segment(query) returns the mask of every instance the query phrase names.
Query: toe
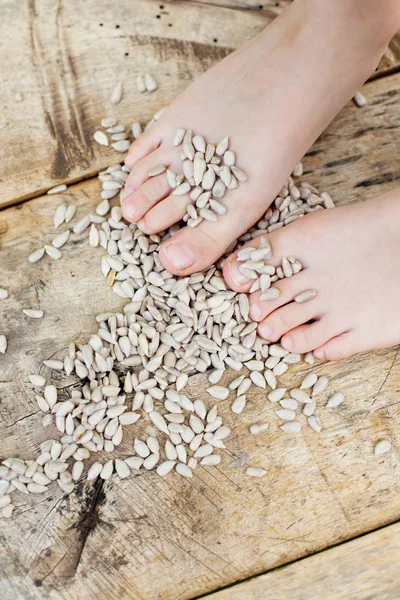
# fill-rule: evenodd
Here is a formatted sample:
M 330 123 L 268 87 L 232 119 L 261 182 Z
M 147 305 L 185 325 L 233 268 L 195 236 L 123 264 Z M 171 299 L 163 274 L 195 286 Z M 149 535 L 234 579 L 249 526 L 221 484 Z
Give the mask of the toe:
M 350 331 L 334 337 L 322 345 L 319 346 L 314 352 L 315 356 L 323 360 L 338 360 L 350 357 L 357 353 L 363 351 L 358 346 L 357 341 L 357 337 L 353 331 Z
M 137 189 L 125 197 L 122 204 L 122 211 L 123 215 L 128 221 L 137 223 L 148 211 L 169 194 L 171 190 L 166 177 L 164 173 L 163 174 L 150 178 L 146 181 Z
M 288 351 L 301 354 L 307 352 L 312 351 L 322 345 L 334 335 L 334 331 L 327 319 L 321 318 L 320 320 L 313 323 L 300 325 L 283 336 L 281 340 L 281 345 Z
M 296 233 L 298 229 L 297 221 L 287 227 L 283 228 L 263 237 L 267 239 L 271 246 L 272 250 L 272 255 L 268 262 L 272 265 L 276 266 L 280 265 L 283 257 L 286 256 L 296 255 L 296 250 L 300 247 L 298 241 L 299 235 Z M 238 292 L 248 292 L 252 282 L 239 271 L 239 267 L 240 263 L 237 259 L 239 250 L 248 247 L 258 248 L 260 241 L 260 237 L 256 237 L 245 244 L 237 250 L 225 261 L 224 268 L 224 277 L 226 282 L 230 288 Z M 294 279 L 297 279 L 298 273 Z
M 273 314 L 279 308 L 293 301 L 295 296 L 305 290 L 313 287 L 310 283 L 310 275 L 308 271 L 304 270 L 292 277 L 281 279 L 273 283 L 273 287 L 278 289 L 280 293 L 278 297 L 272 300 L 264 301 L 260 301 L 261 292 L 258 291 L 250 294 L 250 316 L 253 321 L 260 322 L 265 320 L 268 316 Z M 304 304 L 309 307 L 310 305 L 315 306 L 314 299 Z
M 162 136 L 161 127 L 154 126 L 149 129 L 140 135 L 140 137 L 132 143 L 128 151 L 128 153 L 125 159 L 125 164 L 131 169 L 143 159 L 143 158 L 151 153 L 158 148 L 162 140 Z
M 150 209 L 138 223 L 139 228 L 146 234 L 151 235 L 167 229 L 182 219 L 186 212 L 186 207 L 191 201 L 188 195 L 178 196 L 170 195 Z
M 199 271 L 213 264 L 240 235 L 250 227 L 260 216 L 254 207 L 245 198 L 236 196 L 234 202 L 241 209 L 236 211 L 231 199 L 227 213 L 214 222 L 203 220 L 196 228 L 186 227 L 180 230 L 160 248 L 160 259 L 165 268 L 177 275 L 185 275 Z
M 273 312 L 263 321 L 259 324 L 258 329 L 260 336 L 271 342 L 276 342 L 285 334 L 293 329 L 302 325 L 317 317 L 315 304 L 312 302 L 301 304 L 292 302 L 278 309 Z
M 152 169 L 158 166 L 167 165 L 170 159 L 164 148 L 158 148 L 142 158 L 131 170 L 129 174 L 125 185 L 126 193 L 130 193 L 134 190 L 137 190 L 143 183 L 149 179 L 149 174 Z M 166 178 L 165 173 L 163 178 Z

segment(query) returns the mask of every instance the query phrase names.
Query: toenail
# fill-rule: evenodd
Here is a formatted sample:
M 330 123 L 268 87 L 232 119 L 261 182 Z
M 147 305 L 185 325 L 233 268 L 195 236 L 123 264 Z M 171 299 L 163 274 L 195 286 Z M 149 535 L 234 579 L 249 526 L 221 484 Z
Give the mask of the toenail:
M 289 350 L 293 349 L 294 345 L 294 343 L 293 339 L 291 335 L 286 335 L 282 338 L 281 343 L 282 347 L 287 350 Z
M 272 335 L 273 331 L 271 327 L 266 323 L 262 323 L 259 327 L 259 332 L 262 338 L 268 338 Z
M 250 318 L 256 321 L 260 319 L 262 315 L 262 311 L 260 307 L 257 303 L 252 303 L 250 306 Z
M 135 222 L 136 218 L 137 218 L 138 212 L 136 206 L 130 201 L 124 201 L 121 208 L 122 209 L 122 213 L 125 219 L 126 219 L 130 222 Z
M 233 260 L 228 263 L 229 274 L 233 282 L 236 286 L 241 286 L 244 284 L 249 282 L 249 279 L 242 274 L 239 270 L 238 265 L 236 261 Z
M 195 261 L 195 257 L 192 251 L 186 246 L 180 243 L 176 242 L 172 242 L 164 248 L 164 252 L 169 261 L 174 265 L 177 270 L 183 270 L 191 266 Z
M 315 357 L 320 359 L 325 360 L 326 358 L 326 354 L 324 350 L 322 349 L 318 349 L 313 352 Z

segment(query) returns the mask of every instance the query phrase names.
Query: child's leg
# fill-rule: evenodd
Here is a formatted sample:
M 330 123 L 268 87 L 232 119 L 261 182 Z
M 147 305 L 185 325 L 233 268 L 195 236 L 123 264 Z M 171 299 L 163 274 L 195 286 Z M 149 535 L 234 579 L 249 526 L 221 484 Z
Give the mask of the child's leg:
M 235 239 L 258 220 L 286 180 L 294 166 L 341 108 L 374 70 L 386 45 L 400 23 L 400 8 L 397 0 L 296 0 L 291 7 L 254 40 L 203 75 L 175 100 L 160 119 L 132 145 L 126 161 L 132 169 L 126 186 L 131 189 L 123 205 L 124 216 L 130 221 L 137 222 L 146 233 L 155 233 L 166 228 L 183 217 L 189 200 L 187 196 L 172 196 L 165 174 L 148 179 L 149 170 L 160 164 L 168 164 L 175 173 L 181 171 L 180 148 L 171 147 L 176 127 L 190 128 L 213 143 L 229 135 L 232 149 L 237 153 L 238 163 L 249 176 L 248 181 L 226 195 L 227 213 L 215 223 L 204 221 L 196 228 L 183 228 L 161 248 L 160 257 L 166 268 L 179 275 L 185 275 L 202 269 L 214 262 Z
M 269 238 L 273 249 L 273 258 L 279 265 L 281 257 L 293 255 L 303 263 L 304 270 L 290 278 L 280 280 L 274 284 L 281 292 L 278 299 L 260 303 L 258 291 L 250 295 L 250 316 L 259 323 L 259 334 L 270 341 L 276 341 L 282 337 L 281 343 L 287 350 L 300 353 L 318 349 L 315 353 L 320 358 L 337 359 L 373 349 L 388 347 L 400 342 L 400 261 L 400 188 L 376 199 L 331 210 L 321 210 L 308 215 L 288 226 L 271 234 Z M 238 291 L 248 291 L 250 286 L 247 279 L 239 272 L 236 254 L 229 257 L 224 266 L 224 275 L 229 286 Z M 316 289 L 317 296 L 301 305 L 293 301 L 294 297 L 303 290 Z M 247 245 L 258 246 L 258 240 L 254 240 Z

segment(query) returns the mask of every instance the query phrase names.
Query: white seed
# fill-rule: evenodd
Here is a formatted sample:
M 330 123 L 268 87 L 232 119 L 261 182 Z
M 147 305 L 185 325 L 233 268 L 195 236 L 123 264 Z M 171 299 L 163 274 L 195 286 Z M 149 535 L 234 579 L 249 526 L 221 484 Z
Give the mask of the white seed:
M 344 400 L 344 394 L 341 392 L 337 392 L 331 396 L 328 401 L 326 405 L 326 406 L 331 408 L 339 406 Z
M 120 459 L 116 459 L 115 462 L 115 469 L 118 476 L 122 479 L 124 479 L 130 476 L 130 469 L 127 463 L 124 461 Z
M 69 229 L 62 233 L 61 233 L 53 239 L 52 244 L 55 248 L 59 249 L 61 247 L 68 241 L 70 233 Z
M 93 136 L 94 140 L 99 144 L 104 146 L 108 146 L 109 144 L 108 136 L 103 132 L 101 131 L 96 131 Z
M 311 402 L 311 399 L 309 395 L 303 390 L 297 388 L 290 390 L 290 396 L 295 400 L 301 403 L 307 403 Z
M 318 378 L 316 374 L 314 373 L 309 373 L 303 380 L 300 387 L 301 390 L 312 388 L 313 386 L 316 382 Z
M 139 93 L 143 93 L 146 91 L 146 87 L 144 79 L 142 75 L 138 75 L 136 79 L 136 86 Z
M 47 191 L 47 194 L 50 195 L 61 193 L 65 192 L 67 190 L 67 186 L 65 184 L 61 184 L 54 187 Z
M 316 290 L 306 290 L 303 292 L 301 292 L 294 297 L 294 301 L 299 303 L 300 304 L 309 300 L 312 300 L 317 294 Z
M 241 414 L 243 411 L 246 405 L 246 395 L 242 395 L 237 397 L 231 406 L 231 410 L 236 414 Z
M 38 319 L 43 317 L 44 316 L 44 312 L 42 310 L 30 309 L 23 309 L 22 311 L 27 317 Z
M 0 299 L 7 299 L 8 297 L 8 291 L 6 289 L 2 288 L 0 288 Z
M 175 467 L 176 472 L 182 476 L 191 478 L 193 475 L 192 471 L 186 464 L 182 463 L 178 463 Z
M 376 455 L 380 455 L 386 453 L 391 449 L 391 445 L 392 445 L 390 441 L 385 439 L 380 441 L 375 445 L 374 450 L 374 454 Z
M 225 387 L 221 386 L 212 386 L 206 389 L 209 395 L 218 400 L 224 400 L 228 397 L 229 393 L 229 389 Z
M 366 99 L 360 91 L 358 91 L 354 94 L 353 99 L 353 100 L 357 107 L 362 107 L 366 105 L 367 101 Z
M 292 422 L 287 422 L 283 424 L 280 428 L 281 429 L 286 433 L 293 434 L 299 433 L 301 430 L 301 423 L 300 423 L 296 421 L 290 421 Z
M 104 464 L 100 473 L 100 475 L 101 479 L 106 480 L 110 479 L 112 475 L 114 468 L 114 464 L 113 460 L 109 460 Z
M 307 418 L 307 421 L 309 425 L 314 431 L 319 432 L 321 431 L 321 424 L 319 419 L 318 416 L 314 415 L 312 415 Z
M 44 250 L 45 248 L 46 253 L 54 260 L 59 260 L 62 256 L 62 255 L 61 251 L 56 248 L 56 247 L 48 245 L 45 245 Z
M 262 433 L 266 431 L 268 429 L 269 425 L 266 423 L 258 423 L 250 426 L 250 431 L 253 435 L 257 435 Z
M 44 256 L 45 250 L 44 248 L 40 248 L 29 255 L 28 260 L 31 263 L 35 263 L 37 262 Z
M 266 476 L 267 471 L 261 468 L 253 467 L 248 467 L 246 470 L 246 475 L 250 476 L 251 477 L 263 477 L 265 474 Z
M 157 474 L 161 477 L 165 477 L 166 475 L 172 471 L 175 466 L 176 462 L 172 460 L 168 460 L 163 462 L 158 466 L 156 470 Z
M 314 384 L 312 392 L 312 396 L 315 396 L 323 392 L 327 387 L 329 383 L 329 379 L 325 376 L 321 376 L 321 378 L 320 376 L 315 384 Z
M 1 354 L 5 354 L 7 347 L 7 339 L 5 335 L 4 334 L 0 334 L 0 352 Z
M 122 90 L 123 92 L 122 83 L 118 82 L 113 89 L 110 96 L 110 100 L 111 104 L 115 105 L 119 103 L 121 101 L 122 97 Z
M 145 87 L 147 91 L 151 92 L 156 91 L 158 87 L 157 83 L 154 78 L 150 73 L 145 73 L 144 78 Z

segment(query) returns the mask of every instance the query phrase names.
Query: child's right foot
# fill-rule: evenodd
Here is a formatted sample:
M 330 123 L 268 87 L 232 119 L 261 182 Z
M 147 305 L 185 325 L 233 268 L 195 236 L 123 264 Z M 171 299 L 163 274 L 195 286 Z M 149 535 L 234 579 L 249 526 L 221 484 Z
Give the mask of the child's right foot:
M 215 144 L 228 134 L 239 165 L 248 174 L 248 181 L 226 194 L 227 213 L 215 222 L 204 221 L 196 228 L 184 227 L 161 247 L 160 258 L 166 268 L 177 275 L 186 275 L 208 267 L 245 231 L 259 219 L 284 183 L 295 165 L 333 118 L 375 68 L 388 40 L 380 30 L 379 19 L 352 14 L 351 6 L 361 0 L 330 1 L 314 0 L 295 0 L 292 6 L 254 40 L 212 68 L 196 81 L 170 105 L 162 117 L 131 146 L 125 163 L 132 169 L 125 187 L 129 192 L 123 203 L 123 213 L 127 220 L 137 223 L 146 234 L 153 234 L 165 229 L 183 218 L 190 196 L 172 196 L 165 173 L 149 179 L 149 171 L 160 164 L 167 165 L 175 172 L 181 172 L 180 148 L 172 147 L 172 140 L 177 127 L 189 128 Z

